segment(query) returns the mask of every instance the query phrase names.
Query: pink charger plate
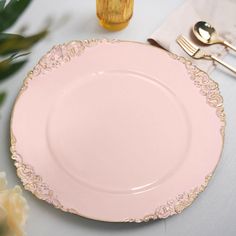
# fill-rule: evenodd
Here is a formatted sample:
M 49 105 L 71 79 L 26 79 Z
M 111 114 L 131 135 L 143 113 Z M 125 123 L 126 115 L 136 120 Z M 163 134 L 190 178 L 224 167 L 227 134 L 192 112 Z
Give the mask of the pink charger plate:
M 87 41 L 75 41 L 53 47 L 39 62 L 27 76 L 14 106 L 11 123 L 11 149 L 18 175 L 21 179 L 25 188 L 41 199 L 65 211 L 98 220 L 114 222 L 138 222 L 164 218 L 180 212 L 192 203 L 199 193 L 204 190 L 219 160 L 223 144 L 223 137 L 225 122 L 222 99 L 217 84 L 209 78 L 207 74 L 200 70 L 185 59 L 169 53 L 155 47 L 140 43 L 114 40 L 89 40 Z

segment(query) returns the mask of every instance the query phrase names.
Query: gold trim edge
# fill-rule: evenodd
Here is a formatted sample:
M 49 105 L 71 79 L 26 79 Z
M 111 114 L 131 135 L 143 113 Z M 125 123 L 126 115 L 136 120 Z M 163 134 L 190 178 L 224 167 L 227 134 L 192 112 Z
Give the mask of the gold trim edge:
M 37 198 L 45 201 L 57 208 L 61 209 L 63 211 L 83 216 L 79 212 L 74 209 L 63 206 L 60 202 L 55 194 L 45 182 L 44 184 L 42 177 L 36 174 L 33 167 L 25 163 L 21 155 L 17 153 L 16 146 L 16 138 L 13 133 L 12 128 L 12 119 L 16 103 L 20 96 L 28 87 L 30 80 L 55 68 L 69 61 L 73 58 L 82 54 L 86 47 L 91 47 L 104 42 L 110 43 L 123 42 L 119 40 L 99 39 L 90 39 L 92 40 L 74 41 L 60 45 L 55 46 L 45 55 L 41 58 L 32 71 L 29 72 L 26 77 L 14 104 L 11 117 L 11 141 L 10 145 L 11 157 L 14 162 L 16 169 L 17 176 L 20 178 L 25 189 L 33 193 Z M 218 85 L 216 82 L 209 78 L 208 74 L 202 71 L 192 64 L 192 62 L 183 57 L 180 57 L 172 53 L 168 52 L 169 56 L 173 59 L 177 60 L 184 64 L 188 73 L 193 81 L 195 86 L 199 88 L 202 95 L 206 97 L 207 104 L 216 109 L 216 114 L 222 123 L 220 132 L 224 141 L 224 132 L 226 123 L 222 97 L 220 93 Z M 156 208 L 155 212 L 147 215 L 140 219 L 128 218 L 122 221 L 125 222 L 134 222 L 138 223 L 153 220 L 166 218 L 173 215 L 181 213 L 184 209 L 191 205 L 198 196 L 207 186 L 211 178 L 214 171 L 207 175 L 202 185 L 194 188 L 187 192 L 182 193 L 167 202 L 167 203 Z M 143 43 L 139 43 L 142 44 L 149 46 Z

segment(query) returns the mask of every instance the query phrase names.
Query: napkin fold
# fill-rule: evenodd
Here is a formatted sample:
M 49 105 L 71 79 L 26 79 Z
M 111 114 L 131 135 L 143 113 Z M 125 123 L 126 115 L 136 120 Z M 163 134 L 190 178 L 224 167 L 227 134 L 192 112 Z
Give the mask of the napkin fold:
M 177 44 L 176 40 L 178 36 L 182 34 L 186 36 L 193 41 L 199 46 L 208 52 L 222 58 L 228 53 L 235 53 L 231 50 L 226 48 L 222 45 L 217 44 L 209 46 L 204 46 L 196 40 L 192 32 L 192 28 L 195 23 L 199 21 L 205 21 L 211 24 L 216 30 L 222 38 L 226 40 L 235 45 L 236 45 L 236 0 L 187 0 L 169 16 L 161 26 L 157 28 L 154 32 L 148 39 L 149 43 L 155 44 L 165 49 L 178 55 L 186 57 L 190 59 L 196 65 L 201 69 L 209 73 L 216 68 L 216 64 L 210 61 L 202 60 L 197 60 L 193 59 L 185 53 L 181 47 Z

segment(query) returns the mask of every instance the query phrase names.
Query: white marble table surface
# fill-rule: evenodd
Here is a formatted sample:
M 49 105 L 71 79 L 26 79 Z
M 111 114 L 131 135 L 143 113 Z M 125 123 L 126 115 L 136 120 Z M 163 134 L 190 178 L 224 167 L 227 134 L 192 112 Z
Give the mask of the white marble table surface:
M 224 99 L 227 123 L 225 142 L 223 154 L 215 174 L 206 191 L 196 200 L 192 206 L 187 209 L 181 214 L 164 220 L 148 223 L 138 224 L 104 223 L 86 219 L 81 217 L 62 212 L 41 201 L 37 200 L 31 193 L 24 191 L 24 194 L 28 201 L 30 207 L 29 218 L 27 222 L 26 229 L 29 236 L 45 236 L 49 235 L 62 236 L 68 235 L 73 236 L 81 235 L 85 236 L 100 235 L 131 235 L 160 236 L 164 235 L 169 236 L 179 235 L 184 236 L 215 236 L 219 235 L 230 236 L 236 235 L 236 78 L 220 69 L 211 74 L 212 78 L 219 83 Z M 183 2 L 183 0 L 136 0 L 133 18 L 128 28 L 120 32 L 111 33 L 104 30 L 98 26 L 95 14 L 95 0 L 90 0 L 84 1 L 80 0 L 34 0 L 32 4 L 27 10 L 16 26 L 13 27 L 13 31 L 23 24 L 28 24 L 31 32 L 43 25 L 47 17 L 52 17 L 56 21 L 63 16 L 68 17 L 67 23 L 62 25 L 51 33 L 49 37 L 35 47 L 28 63 L 21 71 L 5 82 L 0 84 L 0 91 L 5 90 L 8 92 L 7 99 L 0 111 L 0 171 L 5 171 L 9 181 L 9 185 L 21 184 L 16 175 L 13 163 L 10 159 L 9 148 L 9 121 L 12 104 L 26 74 L 44 53 L 50 49 L 53 45 L 75 39 L 104 38 L 115 38 L 145 42 L 147 37 L 152 33 L 154 29 L 164 21 L 168 14 Z M 224 59 L 236 66 L 236 53 Z

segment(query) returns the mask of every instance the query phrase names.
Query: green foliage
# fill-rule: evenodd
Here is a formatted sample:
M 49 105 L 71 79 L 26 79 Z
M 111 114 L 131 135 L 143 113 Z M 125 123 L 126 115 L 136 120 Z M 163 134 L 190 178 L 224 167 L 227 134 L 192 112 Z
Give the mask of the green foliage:
M 17 20 L 27 7 L 30 4 L 31 0 L 11 0 L 6 6 L 6 1 L 4 0 L 0 2 L 0 23 L 1 21 L 0 27 L 0 31 L 4 31 L 11 27 Z
M 0 81 L 1 81 L 9 77 L 9 76 L 13 74 L 21 68 L 27 61 L 28 60 L 23 60 L 16 62 L 12 62 L 13 60 L 13 58 L 11 57 L 8 58 L 0 62 Z M 21 55 L 23 54 L 19 55 L 19 56 L 23 56 Z
M 0 11 L 3 9 L 6 3 L 6 0 L 1 0 L 0 3 Z
M 22 14 L 24 12 L 31 2 L 31 0 L 10 0 L 7 4 L 7 0 L 0 0 L 0 82 L 8 78 L 15 73 L 24 66 L 28 59 L 14 61 L 17 58 L 24 57 L 29 54 L 28 50 L 30 49 L 38 42 L 48 34 L 48 30 L 44 29 L 37 33 L 29 36 L 25 36 L 17 34 L 13 34 L 4 32 L 14 25 Z M 0 93 L 0 104 L 2 103 L 5 97 L 5 93 Z
M 18 53 L 21 51 L 30 49 L 33 45 L 39 41 L 48 34 L 47 30 L 44 30 L 36 34 L 26 37 L 20 35 L 14 34 L 0 33 L 0 56 L 2 56 L 13 53 Z
M 1 92 L 0 95 L 0 108 L 3 103 L 5 99 L 6 95 L 6 93 L 5 92 Z

